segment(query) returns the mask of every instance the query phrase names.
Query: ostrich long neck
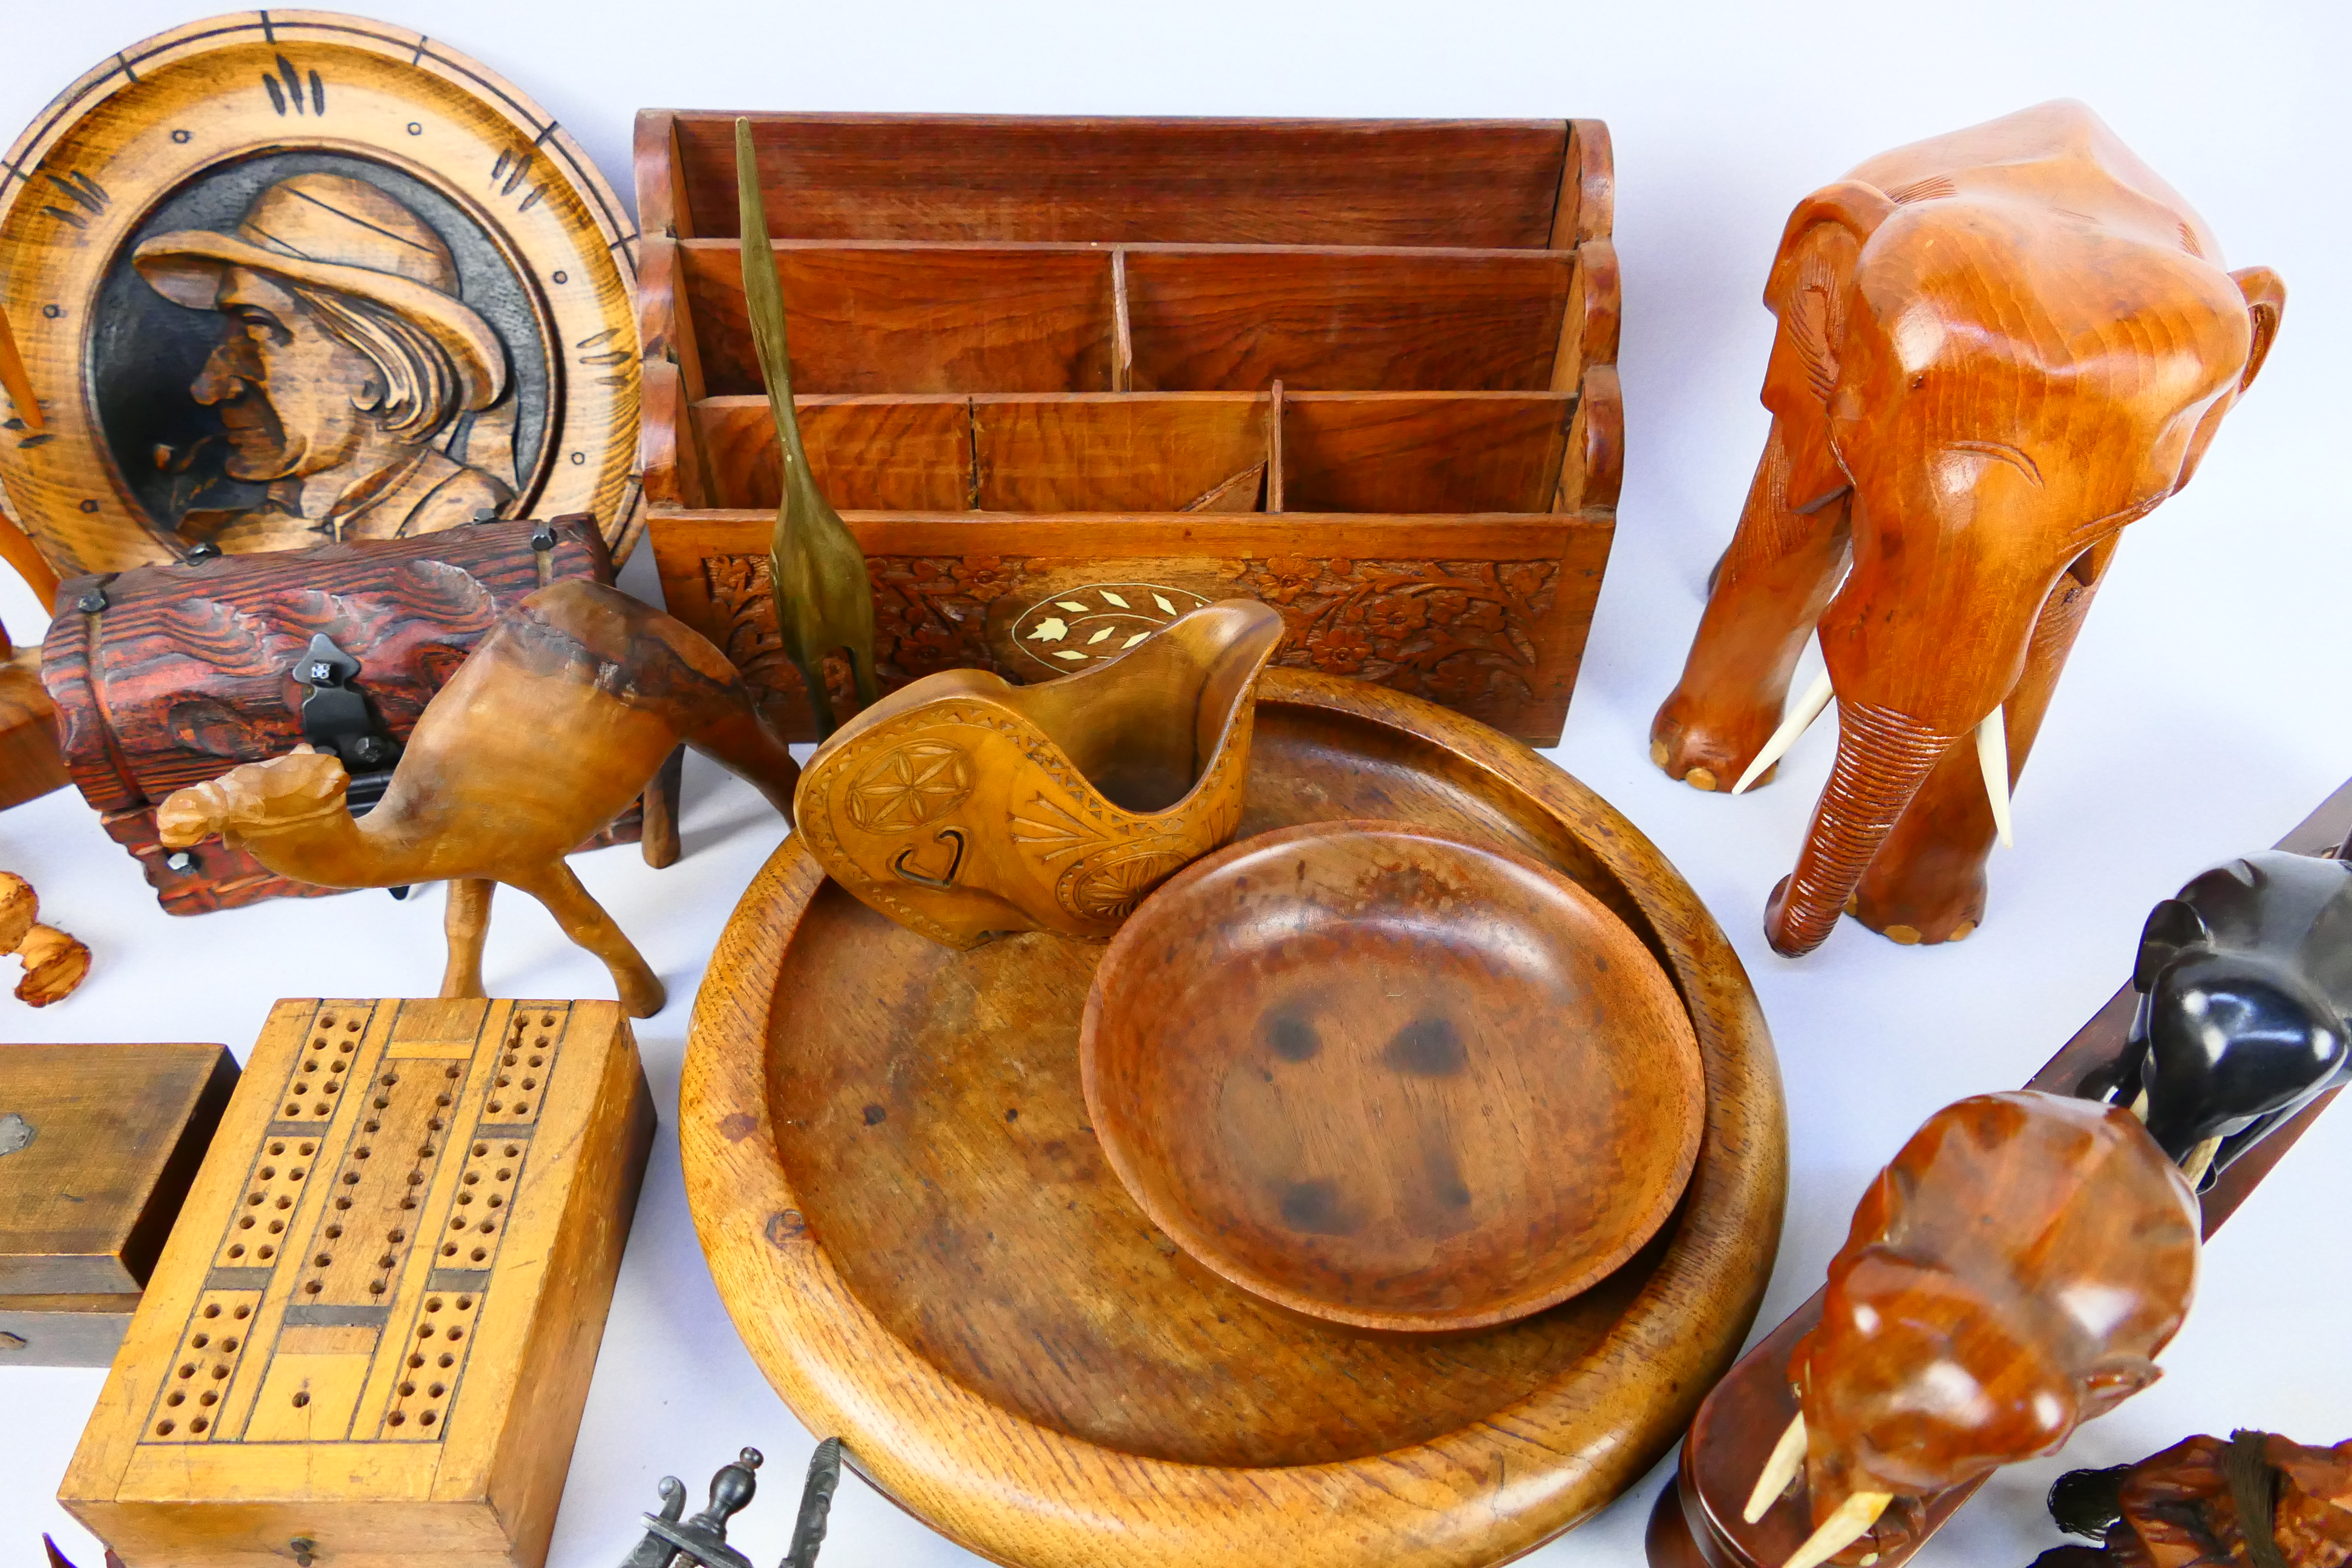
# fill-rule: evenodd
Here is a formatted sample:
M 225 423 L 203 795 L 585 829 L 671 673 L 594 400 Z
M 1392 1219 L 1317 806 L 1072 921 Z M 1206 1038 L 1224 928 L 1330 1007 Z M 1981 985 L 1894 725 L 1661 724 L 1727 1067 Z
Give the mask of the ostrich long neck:
M 233 841 L 274 872 L 295 879 L 328 887 L 375 887 L 433 879 L 425 864 L 428 851 L 424 844 L 405 842 L 393 832 L 369 830 L 342 809 L 334 808 L 284 824 L 246 823 L 231 829 Z

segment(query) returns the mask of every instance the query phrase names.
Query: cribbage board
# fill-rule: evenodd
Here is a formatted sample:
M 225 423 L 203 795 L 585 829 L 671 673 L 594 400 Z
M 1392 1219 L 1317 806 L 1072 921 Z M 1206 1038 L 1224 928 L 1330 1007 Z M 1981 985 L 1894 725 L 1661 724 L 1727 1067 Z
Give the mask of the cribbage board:
M 534 1565 L 541 1562 L 650 1140 L 653 1114 L 629 1027 L 611 1002 L 284 1001 L 275 1008 L 144 1299 L 59 1497 L 132 1567 L 283 1563 L 291 1553 L 354 1568 L 428 1553 L 435 1563 Z

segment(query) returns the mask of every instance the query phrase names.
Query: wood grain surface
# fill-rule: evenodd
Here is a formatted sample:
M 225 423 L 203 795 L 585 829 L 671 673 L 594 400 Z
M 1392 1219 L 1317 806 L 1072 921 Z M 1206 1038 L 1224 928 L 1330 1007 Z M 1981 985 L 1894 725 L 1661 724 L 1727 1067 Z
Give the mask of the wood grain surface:
M 215 841 L 189 851 L 176 866 L 157 838 L 152 810 L 173 790 L 214 779 L 236 765 L 282 755 L 303 742 L 295 665 L 313 635 L 324 633 L 362 663 L 356 683 L 388 734 L 404 741 L 430 701 L 502 611 L 552 579 L 610 580 L 613 565 L 593 519 L 554 519 L 554 548 L 543 552 L 530 546 L 530 523 L 503 522 L 400 540 L 182 562 L 70 581 L 43 647 L 42 678 L 54 703 L 64 765 L 110 835 L 133 855 L 166 910 L 189 914 L 304 893 L 247 855 Z M 581 847 L 638 840 L 642 816 L 635 805 Z
M 0 628 L 0 810 L 41 796 L 70 782 L 58 749 L 53 706 L 40 680 L 38 648 L 9 649 L 5 630 Z
M 2181 489 L 2263 364 L 2281 323 L 2285 285 L 2266 267 L 2224 271 L 2220 243 L 2197 214 L 2082 103 L 2060 100 L 1877 155 L 1796 204 L 1773 258 L 1765 297 L 1779 322 L 1760 397 L 1774 417 L 1733 540 L 1721 560 L 1681 678 L 1653 721 L 1651 757 L 1672 776 L 1708 791 L 1730 786 L 1794 737 L 1781 729 L 1792 674 L 1809 641 L 1818 641 L 1840 714 L 1838 753 L 1792 870 L 1766 905 L 1765 930 L 1776 951 L 1795 957 L 1818 948 L 1845 913 L 1903 945 L 1965 940 L 1985 917 L 1988 860 L 2066 658 L 2126 527 Z
M 0 1141 L 14 1151 L 0 1156 L 0 1298 L 135 1294 L 144 1287 L 237 1080 L 238 1068 L 222 1046 L 196 1044 L 46 1045 L 0 1045 L 0 1116 L 16 1117 L 18 1131 Z
M 890 511 L 958 510 L 971 508 L 973 497 L 973 437 L 970 398 L 964 395 L 799 396 L 795 401 L 814 477 L 826 496 L 843 510 Z M 710 397 L 692 405 L 692 416 L 709 466 L 714 504 L 744 509 L 773 509 L 782 494 L 780 451 L 766 396 Z
M 611 1002 L 281 1001 L 263 1032 L 62 1485 L 59 1500 L 134 1568 L 262 1568 L 284 1563 L 297 1536 L 327 1563 L 384 1568 L 422 1559 L 459 1568 L 536 1568 L 545 1551 L 654 1128 L 651 1103 L 627 1024 Z
M 43 679 L 58 709 L 66 763 L 86 800 L 101 811 L 154 804 L 173 790 L 215 777 L 234 764 L 282 754 L 303 742 L 295 665 L 314 635 L 326 634 L 362 666 L 357 680 L 392 736 L 402 739 L 499 612 L 557 576 L 609 581 L 613 569 L 595 530 L 577 519 L 556 521 L 554 550 L 532 550 L 528 522 L 499 523 L 420 538 L 181 563 L 69 581 L 43 648 Z
M 803 1422 L 838 1435 L 875 1484 L 946 1534 L 996 1561 L 1049 1568 L 1219 1561 L 1247 1568 L 1473 1565 L 1504 1561 L 1570 1527 L 1615 1495 L 1664 1450 L 1739 1343 L 1769 1274 L 1785 1187 L 1785 1136 L 1777 1071 L 1753 995 L 1727 943 L 1681 880 L 1638 832 L 1580 784 L 1512 742 L 1427 703 L 1358 683 L 1272 669 L 1262 681 L 1244 835 L 1302 821 L 1366 816 L 1414 821 L 1561 869 L 1628 924 L 1667 972 L 1689 1013 L 1706 1076 L 1706 1124 L 1685 1203 L 1651 1247 L 1591 1292 L 1512 1326 L 1435 1345 L 1368 1339 L 1268 1314 L 1181 1256 L 1132 1204 L 1104 1162 L 1086 1118 L 1075 1049 L 1080 1012 L 1100 949 L 1037 933 L 958 954 L 897 928 L 831 885 L 795 838 L 763 868 L 722 939 L 696 1012 L 682 1094 L 681 1135 L 691 1206 L 721 1293 L 755 1357 Z
M 1252 732 L 1252 688 L 1282 634 L 1277 614 L 1246 598 L 1192 608 L 1157 628 L 1129 630 L 1118 616 L 1066 630 L 1059 618 L 1045 626 L 1077 670 L 1067 678 L 1018 688 L 986 671 L 942 671 L 861 712 L 814 754 L 794 800 L 801 837 L 835 881 L 875 910 L 936 942 L 970 949 L 1009 932 L 1040 929 L 1097 941 L 1110 936 L 1153 886 L 1231 837 L 1240 818 Z
M 1558 486 L 1574 402 L 1572 397 L 1549 393 L 1349 394 L 1301 392 L 1286 385 L 1283 410 L 1284 508 L 1297 512 L 1390 512 L 1446 514 L 1549 510 Z
M 799 394 L 1110 391 L 1113 303 L 1110 255 L 1098 247 L 817 247 L 780 244 L 774 247 L 790 327 L 794 388 Z M 679 247 L 707 393 L 726 396 L 762 392 L 742 294 L 740 247 L 737 241 L 696 240 Z
M 1591 180 L 1589 158 L 1565 172 L 1569 126 L 1598 122 L 1518 121 L 1421 121 L 755 114 L 761 181 L 782 236 L 824 238 L 1517 247 L 1545 246 L 1569 181 L 1569 210 L 1588 212 L 1599 203 L 1576 200 Z M 731 114 L 647 109 L 637 116 L 638 166 L 668 169 L 640 209 L 647 231 L 725 237 L 737 234 Z M 1599 188 L 1607 190 L 1606 141 L 1601 141 Z
M 215 310 L 220 299 L 272 310 L 273 331 L 327 347 L 334 321 L 279 287 L 287 282 L 390 310 L 409 331 L 470 345 L 448 362 L 504 360 L 499 395 L 414 430 L 382 428 L 398 460 L 310 476 L 354 510 L 463 475 L 508 516 L 590 512 L 617 561 L 632 549 L 644 517 L 636 471 L 639 401 L 635 313 L 635 227 L 592 161 L 525 92 L 437 38 L 348 15 L 292 9 L 220 15 L 128 44 L 69 84 L 16 139 L 0 163 L 0 277 L 47 428 L 0 438 L 0 477 L 17 518 L 64 576 L 178 560 L 207 532 L 190 497 L 142 480 L 170 464 L 192 475 L 220 457 L 226 421 L 209 399 L 263 405 L 238 446 L 257 444 L 270 416 L 297 436 L 352 410 L 362 354 L 346 348 L 338 375 L 304 375 L 289 359 L 273 375 L 243 363 L 237 393 L 190 363 L 159 381 L 154 366 L 182 360 L 119 336 L 127 309 Z M 289 243 L 300 258 L 271 272 L 268 248 L 237 251 L 226 293 L 201 258 L 173 305 L 132 256 L 143 242 L 184 257 L 215 252 L 270 192 L 242 185 L 257 159 L 282 215 L 299 210 L 339 238 Z M 373 283 L 432 247 L 474 258 L 475 276 L 458 288 L 454 266 L 434 283 Z M 470 505 L 417 511 L 418 528 L 470 522 Z M 229 204 L 184 224 L 175 218 L 217 184 Z M 481 293 L 488 267 L 503 272 L 495 305 Z M 234 323 L 220 352 L 244 353 L 245 327 Z M 236 476 L 257 485 L 290 477 L 281 468 Z M 257 279 L 274 293 L 268 305 L 247 296 Z M 305 448 L 258 466 L 300 465 Z M 255 503 L 249 489 L 225 503 L 238 511 Z M 253 547 L 232 527 L 226 548 Z
M 1557 742 L 1613 526 L 1624 449 L 1608 132 L 1599 121 L 1195 121 L 757 114 L 749 121 L 792 325 L 792 370 L 815 477 L 866 543 L 884 689 L 945 668 L 984 668 L 1024 680 L 1046 673 L 1021 642 L 1051 593 L 1147 584 L 1181 604 L 1244 595 L 1278 605 L 1291 629 L 1285 661 L 1428 697 L 1538 744 Z M 743 302 L 730 115 L 651 110 L 639 116 L 635 168 L 648 238 L 638 308 L 647 403 L 645 461 L 668 605 L 782 697 L 803 693 L 762 605 L 760 558 L 732 514 L 775 505 L 779 471 L 760 426 Z M 1507 512 L 1557 520 L 1499 548 L 1477 542 Z M 951 548 L 900 549 L 899 540 L 941 540 L 950 512 L 965 514 Z M 839 660 L 822 678 L 835 706 L 855 700 Z M 1206 520 L 1259 514 L 1253 534 Z
M 1043 399 L 1000 396 L 974 397 L 971 405 L 976 498 L 980 510 L 1016 512 L 1175 512 L 1266 459 L 1266 400 L 1261 396 L 1224 394 L 1139 394 Z
M 1308 823 L 1258 835 L 1194 863 L 1153 893 L 1111 942 L 1090 986 L 1078 1047 L 1087 1110 L 1104 1153 L 1132 1198 L 1188 1255 L 1250 1294 L 1318 1320 L 1387 1333 L 1455 1332 L 1507 1323 L 1569 1299 L 1612 1272 L 1654 1234 L 1680 1197 L 1698 1148 L 1705 1100 L 1698 1050 L 1678 995 L 1639 938 L 1575 882 L 1547 866 L 1407 823 Z
M 1281 608 L 1288 634 L 1276 663 L 1363 679 L 1443 702 L 1517 737 L 1547 745 L 1557 742 L 1614 528 L 1612 513 L 1591 511 L 1525 515 L 859 513 L 845 518 L 865 550 L 876 594 L 877 666 L 885 692 L 943 668 L 983 668 L 1025 681 L 1052 673 L 1024 633 L 1072 592 L 1123 584 L 1160 589 L 1179 604 L 1251 595 Z M 666 604 L 723 648 L 751 681 L 796 702 L 800 680 L 782 654 L 765 593 L 766 513 L 714 510 L 658 515 L 654 524 Z M 836 703 L 850 701 L 845 670 L 832 679 Z
M 1268 395 L 1234 393 L 810 396 L 796 399 L 814 472 L 828 496 L 845 510 L 886 511 L 1175 512 L 1268 458 Z M 1286 511 L 1457 514 L 1552 510 L 1576 398 L 1554 393 L 1302 393 L 1285 388 L 1282 413 L 1285 479 Z M 719 499 L 731 507 L 773 506 L 780 492 L 780 472 L 763 398 L 711 397 L 692 407 Z
M 1497 250 L 1408 252 L 1135 248 L 1126 254 L 1125 268 L 1137 388 L 1168 390 L 1258 390 L 1277 378 L 1294 390 L 1541 390 L 1549 387 L 1574 263 L 1560 253 Z

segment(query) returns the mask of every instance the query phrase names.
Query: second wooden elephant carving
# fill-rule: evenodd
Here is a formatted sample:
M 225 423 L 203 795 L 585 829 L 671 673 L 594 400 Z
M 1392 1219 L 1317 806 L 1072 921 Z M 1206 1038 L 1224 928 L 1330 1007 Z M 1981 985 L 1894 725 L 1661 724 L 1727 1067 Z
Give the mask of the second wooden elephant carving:
M 1794 872 L 1772 894 L 1766 931 L 1779 952 L 1801 955 L 1824 941 L 1843 908 L 1899 942 L 1958 941 L 1983 919 L 1986 859 L 2066 656 L 2125 525 L 2150 511 L 2189 480 L 2228 410 L 2259 371 L 2280 321 L 2284 287 L 2266 268 L 2224 272 L 2220 244 L 2195 212 L 2083 105 L 2060 101 L 1881 155 L 1802 201 L 1789 219 L 1766 292 L 1779 322 L 1761 399 L 1774 416 L 1769 440 L 1679 685 L 1656 716 L 1652 755 L 1669 773 L 1707 790 L 1759 779 L 1834 691 L 1841 719 L 1837 757 Z M 1828 679 L 1782 718 L 1794 665 L 1818 630 Z
M 1881 1173 L 1856 1209 L 1847 1241 L 1832 1263 L 1821 1322 L 1795 1346 L 1787 1372 L 1801 1407 L 1759 1477 L 1744 1514 L 1751 1526 L 1777 1507 L 1808 1509 L 1813 1532 L 1781 1568 L 1902 1560 L 1925 1534 L 1926 1499 L 2030 1456 L 2056 1452 L 2082 1422 L 2106 1412 L 2160 1376 L 2153 1359 L 2183 1323 L 2193 1292 L 2200 1254 L 2199 1209 L 2189 1184 L 2127 1111 L 2032 1090 L 1977 1096 L 1938 1110 Z

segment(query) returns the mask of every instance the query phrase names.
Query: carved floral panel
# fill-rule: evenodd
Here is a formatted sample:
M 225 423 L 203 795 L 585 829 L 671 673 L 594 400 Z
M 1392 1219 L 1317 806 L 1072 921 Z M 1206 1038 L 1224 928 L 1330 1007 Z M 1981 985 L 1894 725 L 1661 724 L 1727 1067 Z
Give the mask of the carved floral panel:
M 1275 663 L 1373 681 L 1494 721 L 1534 698 L 1539 654 L 1536 635 L 1551 612 L 1559 562 L 1401 562 L 1278 555 L 1230 566 L 1234 585 L 1282 610 L 1289 632 Z
M 867 557 L 877 611 L 877 668 L 885 690 L 951 667 L 988 668 L 1017 683 L 1045 678 L 1055 653 L 1084 651 L 1088 663 L 1129 646 L 1150 626 L 1218 596 L 1251 596 L 1280 609 L 1288 632 L 1275 663 L 1381 683 L 1515 730 L 1541 710 L 1543 629 L 1553 612 L 1559 562 L 1357 560 L 1341 557 L 1277 555 L 1260 560 L 1218 562 L 1191 587 L 1121 580 L 1069 587 L 1067 564 L 1018 557 Z M 705 628 L 754 683 L 796 694 L 800 685 L 775 629 L 764 555 L 712 555 L 702 562 L 715 624 Z M 846 662 L 836 656 L 827 661 L 828 684 L 836 705 L 854 705 Z M 1054 584 L 1032 584 L 1051 571 Z

